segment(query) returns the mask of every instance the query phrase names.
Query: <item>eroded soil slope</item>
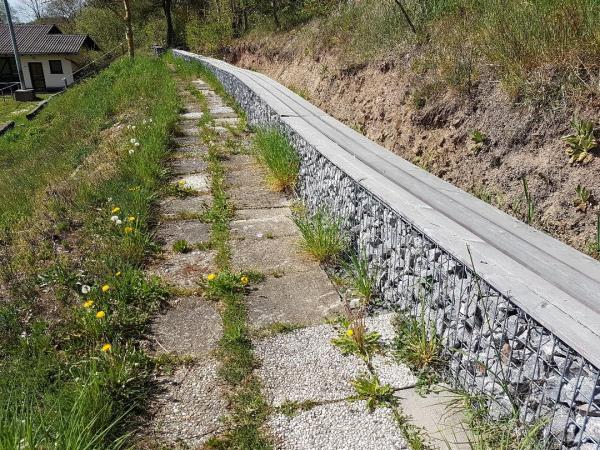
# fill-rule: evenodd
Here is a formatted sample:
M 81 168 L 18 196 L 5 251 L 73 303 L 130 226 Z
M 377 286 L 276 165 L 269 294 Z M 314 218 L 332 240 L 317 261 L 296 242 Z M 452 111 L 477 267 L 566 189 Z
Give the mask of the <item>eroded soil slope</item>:
M 330 114 L 401 156 L 520 219 L 526 219 L 526 206 L 522 177 L 526 178 L 535 206 L 535 214 L 532 225 L 549 233 L 566 243 L 586 253 L 599 256 L 592 246 L 596 238 L 596 224 L 599 208 L 593 197 L 600 198 L 600 155 L 597 151 L 589 163 L 582 165 L 570 165 L 561 136 L 571 132 L 570 120 L 575 117 L 596 121 L 599 99 L 580 93 L 576 97 L 557 95 L 552 99 L 535 94 L 526 99 L 511 99 L 491 72 L 483 76 L 466 91 L 433 88 L 426 73 L 415 74 L 412 54 L 397 55 L 363 64 L 350 66 L 341 64 L 332 52 L 317 54 L 302 50 L 301 38 L 282 34 L 280 39 L 248 39 L 232 48 L 227 56 L 231 63 L 265 73 L 299 93 Z M 576 188 L 579 184 L 592 192 L 592 200 L 585 212 L 575 207 Z M 484 133 L 488 138 L 482 147 L 475 146 L 470 136 L 474 129 Z

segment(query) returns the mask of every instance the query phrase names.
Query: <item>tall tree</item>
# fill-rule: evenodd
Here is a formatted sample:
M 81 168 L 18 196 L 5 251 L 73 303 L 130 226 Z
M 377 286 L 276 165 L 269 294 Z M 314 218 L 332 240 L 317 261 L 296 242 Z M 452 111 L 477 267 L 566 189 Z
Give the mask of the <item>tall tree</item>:
M 46 1 L 42 0 L 22 0 L 20 10 L 25 16 L 34 20 L 39 20 L 46 15 Z
M 172 14 L 172 0 L 162 0 L 162 6 L 166 21 L 167 30 L 166 33 L 166 43 L 167 47 L 173 47 L 175 43 L 175 34 L 173 25 Z

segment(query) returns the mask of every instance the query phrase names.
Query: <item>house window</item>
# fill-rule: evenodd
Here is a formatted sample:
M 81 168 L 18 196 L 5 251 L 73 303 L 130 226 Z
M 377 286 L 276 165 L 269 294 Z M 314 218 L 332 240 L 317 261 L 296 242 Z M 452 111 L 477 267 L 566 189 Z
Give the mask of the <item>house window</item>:
M 49 60 L 50 69 L 50 73 L 53 74 L 63 74 L 62 61 L 60 60 Z
M 16 65 L 14 58 L 0 58 L 0 83 L 5 82 L 5 83 L 10 82 L 16 82 L 19 80 Z

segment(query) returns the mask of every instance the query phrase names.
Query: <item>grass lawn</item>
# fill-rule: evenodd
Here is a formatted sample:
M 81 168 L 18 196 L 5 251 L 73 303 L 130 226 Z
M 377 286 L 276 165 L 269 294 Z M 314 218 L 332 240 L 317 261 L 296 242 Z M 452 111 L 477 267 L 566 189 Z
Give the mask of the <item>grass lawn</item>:
M 158 280 L 145 277 L 142 264 L 156 248 L 151 236 L 152 208 L 161 188 L 170 135 L 178 117 L 179 103 L 171 72 L 162 60 L 139 56 L 133 61 L 121 59 L 96 76 L 54 98 L 34 120 L 0 137 L 0 308 L 0 448 L 111 449 L 125 447 L 149 391 L 149 378 L 157 363 L 139 348 L 138 341 L 146 329 L 150 317 L 170 293 Z
M 9 96 L 5 97 L 0 97 L 0 124 L 17 119 L 24 118 L 25 114 L 32 110 L 41 100 L 48 98 L 50 94 L 36 94 L 39 100 L 32 102 L 17 102 L 13 100 L 13 98 Z

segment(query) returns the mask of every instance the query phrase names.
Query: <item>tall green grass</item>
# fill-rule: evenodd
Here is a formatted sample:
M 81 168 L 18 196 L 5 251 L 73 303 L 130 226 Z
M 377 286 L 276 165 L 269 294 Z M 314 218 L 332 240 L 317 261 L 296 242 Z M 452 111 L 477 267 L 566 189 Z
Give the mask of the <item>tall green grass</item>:
M 300 166 L 300 160 L 298 155 L 290 144 L 285 136 L 276 129 L 258 129 L 254 138 L 254 151 L 259 161 L 268 169 L 269 173 L 268 179 L 270 183 L 276 191 L 292 191 L 295 187 Z
M 492 71 L 513 92 L 542 83 L 576 84 L 592 87 L 589 77 L 594 75 L 600 53 L 600 42 L 596 25 L 600 17 L 600 3 L 594 0 L 537 0 L 533 1 L 507 0 L 402 0 L 417 29 L 416 36 L 410 29 L 394 0 L 365 0 L 361 2 L 350 3 L 320 20 L 320 25 L 314 29 L 313 45 L 317 47 L 335 48 L 347 63 L 358 63 L 399 50 L 403 51 L 417 44 L 423 59 L 417 66 L 436 71 L 443 81 L 450 84 L 467 83 L 483 71 Z
M 10 301 L 0 301 L 0 448 L 114 449 L 125 446 L 148 392 L 153 360 L 139 350 L 136 341 L 147 329 L 149 318 L 169 294 L 157 279 L 146 278 L 141 266 L 154 248 L 151 236 L 152 206 L 161 187 L 170 133 L 177 119 L 178 103 L 175 86 L 164 62 L 138 56 L 135 61 L 120 60 L 97 76 L 53 99 L 44 112 L 35 120 L 0 139 L 0 223 L 4 226 L 2 264 L 4 284 L 10 286 Z M 117 214 L 123 223 L 118 225 L 110 218 Z M 83 294 L 82 285 L 90 286 L 90 293 Z M 113 346 L 107 351 L 101 351 L 105 343 Z M 97 319 L 96 312 L 103 311 L 105 316 Z M 134 147 L 130 140 L 135 139 L 141 144 Z

